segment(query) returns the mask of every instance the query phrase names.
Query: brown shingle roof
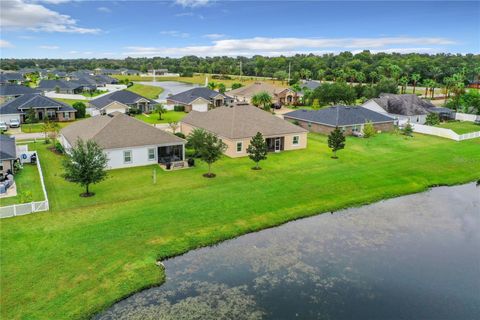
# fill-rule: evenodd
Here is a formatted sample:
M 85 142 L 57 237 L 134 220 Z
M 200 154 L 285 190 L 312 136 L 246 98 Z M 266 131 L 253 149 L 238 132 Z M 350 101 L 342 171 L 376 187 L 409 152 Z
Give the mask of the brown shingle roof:
M 136 119 L 119 112 L 115 112 L 108 115 L 100 115 L 76 122 L 64 128 L 60 132 L 68 141 L 72 145 L 80 138 L 84 140 L 92 139 L 105 149 L 122 148 L 140 146 L 170 144 L 177 143 L 181 144 L 185 143 L 185 140 L 159 129 L 153 127 Z
M 219 107 L 207 112 L 200 112 L 192 111 L 181 121 L 198 128 L 202 128 L 208 131 L 229 139 L 248 138 L 253 137 L 257 132 L 261 132 L 264 136 L 268 137 L 286 134 L 299 133 L 308 132 L 306 130 L 258 108 L 250 105 L 241 105 L 233 107 Z

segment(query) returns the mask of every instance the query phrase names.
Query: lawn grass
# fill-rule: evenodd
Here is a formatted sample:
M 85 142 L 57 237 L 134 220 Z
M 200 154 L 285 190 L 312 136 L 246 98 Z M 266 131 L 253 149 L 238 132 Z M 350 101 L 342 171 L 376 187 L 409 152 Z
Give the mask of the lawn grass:
M 136 118 L 143 121 L 147 123 L 153 124 L 164 123 L 177 122 L 187 115 L 188 114 L 184 112 L 168 111 L 166 113 L 162 114 L 162 118 L 160 121 L 158 118 L 158 113 L 152 112 L 154 113 L 149 114 L 148 116 L 144 114 L 136 115 L 135 118 Z
M 83 92 L 80 94 L 86 97 L 89 98 L 95 97 L 106 93 L 109 91 L 96 90 L 95 91 L 89 92 Z
M 436 126 L 443 128 L 450 129 L 457 133 L 458 134 L 462 134 L 480 131 L 480 125 L 472 122 L 466 121 L 447 121 L 449 122 L 442 123 Z
M 25 133 L 39 133 L 43 132 L 42 125 L 43 127 L 43 123 L 33 123 L 31 124 L 21 124 L 21 131 Z M 57 122 L 57 125 L 58 123 L 60 129 L 64 128 L 65 127 L 74 122 L 75 121 L 70 121 L 68 122 Z
M 17 196 L 6 198 L 0 199 L 0 206 L 6 206 L 14 204 L 24 203 L 34 201 L 40 201 L 44 200 L 44 196 L 42 190 L 37 166 L 27 163 L 23 165 L 23 169 L 16 173 L 14 177 L 17 189 Z M 21 196 L 21 193 L 25 194 L 28 190 L 31 194 L 31 198 Z
M 425 135 L 415 135 L 408 139 L 399 135 L 384 133 L 369 139 L 347 138 L 346 149 L 339 152 L 339 160 L 331 159 L 326 136 L 310 134 L 308 149 L 268 155 L 268 160 L 261 162 L 262 171 L 251 170 L 253 163 L 247 158 L 232 159 L 224 157 L 212 166 L 217 175 L 216 179 L 205 179 L 206 165 L 200 162 L 196 168 L 165 173 L 155 165 L 137 168 L 113 170 L 106 181 L 91 188 L 96 194 L 93 198 L 80 198 L 81 188 L 61 178 L 61 157 L 37 145 L 43 167 L 52 211 L 1 220 L 0 274 L 1 286 L 1 317 L 5 319 L 59 319 L 86 318 L 136 291 L 163 282 L 165 275 L 155 264 L 155 260 L 180 254 L 197 247 L 208 245 L 249 232 L 277 225 L 290 220 L 346 207 L 365 204 L 384 199 L 426 190 L 430 186 L 464 183 L 480 178 L 480 138 L 458 142 Z M 157 185 L 152 183 L 152 172 L 156 167 Z
M 157 99 L 158 97 L 164 90 L 163 88 L 156 86 L 143 85 L 141 84 L 136 83 L 126 89 L 128 90 L 138 94 L 150 99 Z
M 84 100 L 68 99 L 54 98 L 54 100 L 60 101 L 66 103 L 70 105 L 72 105 L 77 102 L 81 102 L 85 104 L 87 107 L 88 105 L 89 100 L 88 102 L 88 100 Z

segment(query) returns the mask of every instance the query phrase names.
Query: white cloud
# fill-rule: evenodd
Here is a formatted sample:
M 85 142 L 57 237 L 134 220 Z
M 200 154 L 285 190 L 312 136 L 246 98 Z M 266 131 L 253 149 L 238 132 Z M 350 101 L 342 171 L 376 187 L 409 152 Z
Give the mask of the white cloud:
M 211 33 L 213 34 L 207 34 L 203 35 L 203 37 L 211 39 L 217 39 L 224 38 L 225 36 L 225 34 Z
M 99 7 L 98 6 L 97 11 L 105 13 L 111 13 L 111 9 L 107 7 Z
M 70 52 L 69 50 L 69 54 L 75 54 L 79 53 L 79 52 L 75 50 L 71 50 Z
M 197 7 L 207 6 L 211 1 L 209 0 L 175 0 L 175 4 L 180 5 L 185 8 L 186 7 L 196 8 Z
M 8 29 L 26 29 L 36 31 L 74 33 L 86 34 L 97 33 L 101 30 L 98 29 L 78 27 L 77 25 L 77 21 L 69 16 L 61 14 L 55 11 L 49 9 L 39 4 L 27 2 L 24 0 L 13 0 L 9 1 L 0 1 L 0 8 L 2 12 L 2 19 L 0 19 L 0 27 Z
M 184 12 L 182 13 L 178 13 L 174 15 L 177 17 L 189 17 L 194 16 L 194 13 L 192 12 Z
M 14 46 L 13 44 L 8 41 L 0 39 L 0 48 L 13 48 Z
M 41 49 L 54 50 L 59 49 L 59 46 L 51 45 L 42 45 L 38 47 Z
M 161 31 L 160 34 L 169 36 L 174 37 L 186 38 L 190 36 L 189 33 L 182 32 L 175 30 L 170 30 L 166 31 Z
M 319 54 L 333 52 L 339 52 L 343 50 L 372 50 L 386 52 L 393 52 L 412 50 L 418 49 L 418 45 L 427 46 L 442 46 L 454 44 L 455 42 L 446 38 L 406 37 L 357 38 L 276 38 L 257 37 L 245 39 L 229 39 L 215 40 L 209 45 L 196 45 L 181 47 L 151 47 L 129 46 L 124 54 L 130 56 L 183 56 L 187 55 L 210 56 L 235 56 L 239 55 L 250 56 L 257 54 L 270 56 L 287 55 L 293 55 L 299 53 L 314 53 Z M 434 50 L 434 49 L 422 47 L 420 49 Z M 402 46 L 397 49 L 392 46 Z

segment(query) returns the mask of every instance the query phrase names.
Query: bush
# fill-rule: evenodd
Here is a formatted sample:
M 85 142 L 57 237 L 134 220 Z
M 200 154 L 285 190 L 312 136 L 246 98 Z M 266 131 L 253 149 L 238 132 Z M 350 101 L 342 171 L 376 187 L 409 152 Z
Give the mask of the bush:
M 232 89 L 233 90 L 237 89 L 243 86 L 241 83 L 233 83 L 231 87 Z
M 376 133 L 376 131 L 371 121 L 369 121 L 364 125 L 363 132 L 364 137 L 367 138 L 373 137 Z
M 86 105 L 82 102 L 74 102 L 72 106 L 76 111 L 75 117 L 78 118 L 85 118 L 86 114 Z
M 189 71 L 187 71 L 179 74 L 181 75 L 179 76 L 184 77 L 193 77 L 193 72 Z
M 185 110 L 185 106 L 181 105 L 175 105 L 174 107 L 174 111 L 179 112 L 184 112 Z
M 131 115 L 137 115 L 142 113 L 142 111 L 138 108 L 132 107 L 134 108 L 130 108 L 128 111 L 128 114 Z
M 181 138 L 184 139 L 187 137 L 182 133 L 180 132 L 176 132 L 175 134 L 176 136 Z
M 60 153 L 64 153 L 64 148 L 61 144 L 60 142 L 56 142 L 54 148 L 55 146 L 55 150 Z
M 212 75 L 212 79 L 219 80 L 231 80 L 231 77 L 227 75 Z
M 440 122 L 440 118 L 438 114 L 434 113 L 431 113 L 427 115 L 425 123 L 426 125 L 433 126 L 438 125 Z

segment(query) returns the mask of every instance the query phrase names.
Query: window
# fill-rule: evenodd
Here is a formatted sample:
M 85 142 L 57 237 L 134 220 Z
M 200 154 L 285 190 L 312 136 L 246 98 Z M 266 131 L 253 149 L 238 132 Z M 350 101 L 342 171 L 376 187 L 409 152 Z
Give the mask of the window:
M 47 112 L 47 117 L 51 119 L 54 119 L 55 117 L 55 111 L 49 110 Z
M 64 116 L 63 114 L 64 119 L 69 119 L 70 117 L 70 113 L 68 112 L 64 112 Z
M 150 161 L 154 161 L 155 159 L 155 149 L 153 148 L 149 148 L 148 151 L 148 160 Z
M 124 157 L 124 163 L 131 163 L 132 161 L 132 151 L 124 151 L 123 155 Z
M 237 142 L 236 147 L 236 151 L 238 152 L 242 152 L 243 146 L 243 142 Z
M 295 145 L 299 145 L 299 136 L 293 136 L 293 139 L 292 144 Z

